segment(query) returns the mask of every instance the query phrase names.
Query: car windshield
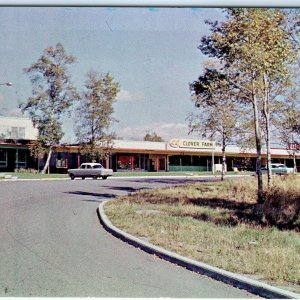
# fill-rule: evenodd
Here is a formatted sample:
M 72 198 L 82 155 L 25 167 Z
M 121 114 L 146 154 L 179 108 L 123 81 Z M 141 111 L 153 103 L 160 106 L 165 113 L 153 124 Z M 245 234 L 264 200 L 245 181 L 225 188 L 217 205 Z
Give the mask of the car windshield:
M 100 164 L 96 164 L 98 165 L 94 165 L 93 168 L 96 169 L 102 168 L 102 165 Z
M 272 164 L 272 166 L 271 164 L 272 168 L 286 168 L 286 166 L 282 164 Z

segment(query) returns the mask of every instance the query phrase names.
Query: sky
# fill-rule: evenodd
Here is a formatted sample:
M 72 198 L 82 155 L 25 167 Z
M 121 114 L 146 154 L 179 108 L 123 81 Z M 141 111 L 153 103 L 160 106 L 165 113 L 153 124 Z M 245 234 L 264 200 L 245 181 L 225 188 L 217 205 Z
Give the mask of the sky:
M 189 84 L 198 78 L 202 71 L 205 58 L 197 48 L 203 35 L 209 34 L 209 27 L 205 24 L 204 20 L 224 20 L 223 10 L 218 8 L 126 7 L 0 7 L 0 83 L 13 82 L 13 87 L 0 85 L 0 114 L 4 116 L 22 116 L 17 105 L 27 100 L 31 93 L 31 85 L 28 77 L 23 70 L 39 59 L 45 48 L 61 43 L 68 54 L 72 54 L 77 58 L 77 62 L 69 68 L 72 80 L 78 91 L 82 90 L 87 73 L 92 70 L 102 73 L 109 72 L 120 85 L 120 92 L 114 105 L 114 116 L 119 122 L 112 126 L 112 131 L 125 140 L 142 140 L 147 132 L 155 132 L 166 141 L 172 138 L 196 138 L 196 135 L 188 135 L 188 125 L 186 119 L 189 113 L 196 110 L 190 98 Z M 64 119 L 64 143 L 76 143 L 73 127 L 77 120 L 72 117 Z

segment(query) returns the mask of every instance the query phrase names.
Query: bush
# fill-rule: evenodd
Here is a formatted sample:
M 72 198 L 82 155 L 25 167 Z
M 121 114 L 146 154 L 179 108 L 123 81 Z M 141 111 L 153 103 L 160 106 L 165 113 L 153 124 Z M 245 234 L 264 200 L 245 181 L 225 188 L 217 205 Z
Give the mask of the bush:
M 213 183 L 199 183 L 162 189 L 144 190 L 133 194 L 128 197 L 128 201 L 132 203 L 139 203 L 177 205 L 192 205 L 200 207 L 205 207 L 223 211 L 222 215 L 214 216 L 201 213 L 192 217 L 202 220 L 213 222 L 217 224 L 227 224 L 233 226 L 243 223 L 261 226 L 273 226 L 282 229 L 291 229 L 300 231 L 300 176 L 288 175 L 290 176 L 274 176 L 274 183 L 273 188 L 264 191 L 266 199 L 265 204 L 257 204 L 257 183 L 255 178 L 245 178 L 237 180 L 227 180 L 223 182 Z
M 270 190 L 266 192 L 266 199 L 265 204 L 261 205 L 261 209 L 263 213 L 263 222 L 269 224 L 267 225 L 276 226 L 282 229 L 300 229 L 300 201 L 299 178 L 296 176 L 289 176 L 288 178 L 282 179 L 278 179 L 274 181 L 274 186 Z

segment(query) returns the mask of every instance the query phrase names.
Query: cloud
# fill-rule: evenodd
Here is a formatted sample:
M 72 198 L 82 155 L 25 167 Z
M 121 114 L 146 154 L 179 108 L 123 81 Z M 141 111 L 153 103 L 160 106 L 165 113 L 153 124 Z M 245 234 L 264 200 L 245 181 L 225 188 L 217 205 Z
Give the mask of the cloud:
M 194 135 L 188 135 L 188 125 L 185 123 L 172 123 L 156 122 L 156 123 L 140 125 L 138 126 L 130 126 L 120 129 L 122 130 L 117 131 L 117 135 L 125 140 L 143 140 L 143 139 L 147 132 L 155 132 L 159 136 L 163 138 L 163 140 L 168 141 L 174 138 L 198 138 Z
M 143 100 L 145 98 L 143 94 L 139 92 L 132 93 L 132 92 L 125 90 L 121 90 L 118 94 L 116 100 L 119 101 L 128 102 L 132 102 L 140 100 Z

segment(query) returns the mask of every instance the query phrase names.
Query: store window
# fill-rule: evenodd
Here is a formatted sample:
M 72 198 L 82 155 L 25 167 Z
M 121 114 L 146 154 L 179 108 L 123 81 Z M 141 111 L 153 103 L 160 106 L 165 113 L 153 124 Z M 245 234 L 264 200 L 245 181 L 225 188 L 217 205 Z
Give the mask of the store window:
M 193 157 L 191 156 L 171 156 L 170 159 L 170 165 L 181 166 L 189 166 L 193 165 Z
M 117 168 L 120 170 L 132 170 L 132 162 L 133 160 L 131 155 L 118 155 L 117 162 Z
M 127 171 L 142 171 L 146 169 L 146 167 L 148 159 L 148 155 L 140 154 L 118 154 L 117 157 L 117 170 L 122 171 L 122 170 Z
M 201 156 L 193 155 L 195 156 L 185 155 L 175 155 L 169 157 L 169 170 L 172 171 L 209 171 L 211 168 L 211 159 L 213 158 L 206 156 Z
M 18 150 L 16 156 L 18 157 L 16 157 L 17 159 L 16 164 L 16 168 L 26 168 L 27 154 L 25 150 Z
M 0 168 L 6 168 L 7 166 L 7 150 L 1 149 L 0 150 Z

